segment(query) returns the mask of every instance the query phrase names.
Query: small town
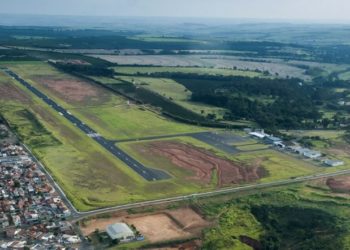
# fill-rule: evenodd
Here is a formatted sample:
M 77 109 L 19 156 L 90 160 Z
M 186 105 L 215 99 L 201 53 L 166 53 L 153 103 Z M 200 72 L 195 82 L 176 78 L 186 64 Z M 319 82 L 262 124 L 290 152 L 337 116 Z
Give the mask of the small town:
M 65 221 L 71 214 L 71 212 L 62 200 L 59 194 L 51 184 L 44 172 L 26 149 L 21 145 L 17 143 L 4 140 L 0 144 L 0 228 L 3 233 L 0 239 L 0 249 L 76 249 L 81 241 L 78 235 L 74 232 L 74 228 L 69 222 Z M 0 129 L 2 135 L 10 135 L 7 126 L 1 125 Z

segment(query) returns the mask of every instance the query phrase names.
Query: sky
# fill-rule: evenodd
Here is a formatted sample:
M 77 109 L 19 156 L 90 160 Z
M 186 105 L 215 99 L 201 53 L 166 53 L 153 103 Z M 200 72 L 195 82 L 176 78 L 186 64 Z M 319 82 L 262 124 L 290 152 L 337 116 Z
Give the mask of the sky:
M 230 18 L 239 19 L 243 18 L 260 19 L 277 19 L 300 20 L 335 20 L 350 21 L 350 0 L 0 0 L 0 13 L 15 14 L 65 15 L 104 16 L 114 16 L 119 17 L 123 16 L 160 17 L 197 17 Z

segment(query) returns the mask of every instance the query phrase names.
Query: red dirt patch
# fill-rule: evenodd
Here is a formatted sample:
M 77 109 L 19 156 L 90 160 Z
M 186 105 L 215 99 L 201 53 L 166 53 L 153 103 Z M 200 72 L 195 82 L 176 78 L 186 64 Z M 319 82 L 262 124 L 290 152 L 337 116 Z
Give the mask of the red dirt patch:
M 82 102 L 91 105 L 102 100 L 106 100 L 108 96 L 107 93 L 93 85 L 78 79 L 55 79 L 51 77 L 36 77 L 35 81 L 39 83 L 56 94 L 61 98 L 69 102 L 81 103 Z
M 244 164 L 234 162 L 230 160 L 219 157 L 209 151 L 185 144 L 169 141 L 161 141 L 157 142 L 153 142 L 148 144 L 150 152 L 156 155 L 166 157 L 176 166 L 193 171 L 195 174 L 187 179 L 198 180 L 206 184 L 211 182 L 213 173 L 216 171 L 218 178 L 218 186 L 221 186 L 229 184 L 236 184 L 255 181 L 266 175 L 265 168 L 261 167 L 259 162 L 250 166 L 244 166 Z
M 335 192 L 346 193 L 350 193 L 350 176 L 343 176 L 345 177 L 329 178 L 327 179 L 326 183 L 329 188 L 333 191 Z

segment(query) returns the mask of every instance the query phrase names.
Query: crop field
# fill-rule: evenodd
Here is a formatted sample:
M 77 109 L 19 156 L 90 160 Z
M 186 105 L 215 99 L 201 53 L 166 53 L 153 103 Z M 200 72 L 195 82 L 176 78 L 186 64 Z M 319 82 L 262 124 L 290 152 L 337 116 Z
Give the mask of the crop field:
M 164 72 L 173 73 L 195 74 L 202 75 L 211 75 L 230 76 L 234 76 L 257 77 L 263 77 L 263 74 L 258 72 L 241 70 L 228 69 L 212 68 L 190 67 L 135 67 L 119 66 L 113 68 L 115 72 L 119 75 L 128 74 L 134 75 L 141 74 L 164 73 Z
M 261 62 L 242 60 L 243 58 L 232 56 L 198 55 L 135 55 L 131 56 L 121 55 L 93 55 L 94 57 L 103 59 L 121 65 L 140 65 L 144 66 L 148 65 L 153 66 L 178 67 L 193 67 L 208 68 L 231 69 L 235 67 L 240 70 L 246 70 L 253 71 L 257 70 L 270 72 L 273 75 L 277 74 L 282 77 L 292 76 L 301 78 L 302 79 L 306 78 L 309 79 L 305 74 L 305 70 L 292 65 L 274 62 Z
M 183 107 L 190 110 L 202 115 L 215 114 L 217 118 L 221 118 L 224 114 L 226 110 L 225 109 L 190 101 L 191 95 L 192 93 L 182 85 L 171 79 L 163 78 L 136 77 L 121 76 L 116 78 L 125 81 L 132 82 L 136 85 L 139 85 L 157 93 L 164 97 L 168 98 Z

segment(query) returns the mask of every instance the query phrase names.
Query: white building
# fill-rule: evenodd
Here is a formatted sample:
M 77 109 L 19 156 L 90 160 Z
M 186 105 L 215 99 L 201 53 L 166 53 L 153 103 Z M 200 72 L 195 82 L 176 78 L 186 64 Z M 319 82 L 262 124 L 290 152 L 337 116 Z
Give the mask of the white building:
M 306 150 L 308 151 L 303 152 L 303 156 L 304 156 L 311 159 L 316 159 L 322 156 L 321 152 L 310 150 Z
M 326 159 L 324 162 L 324 164 L 331 167 L 335 167 L 344 165 L 344 162 L 339 160 L 334 160 Z
M 135 238 L 134 232 L 130 229 L 128 225 L 124 223 L 114 223 L 116 224 L 109 225 L 106 230 L 107 233 L 112 240 L 116 240 L 117 239 L 123 242 L 128 241 L 134 240 Z
M 270 136 L 266 134 L 262 131 L 263 132 L 250 132 L 249 135 L 256 138 L 260 139 L 264 139 L 265 137 Z

